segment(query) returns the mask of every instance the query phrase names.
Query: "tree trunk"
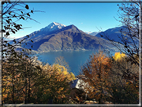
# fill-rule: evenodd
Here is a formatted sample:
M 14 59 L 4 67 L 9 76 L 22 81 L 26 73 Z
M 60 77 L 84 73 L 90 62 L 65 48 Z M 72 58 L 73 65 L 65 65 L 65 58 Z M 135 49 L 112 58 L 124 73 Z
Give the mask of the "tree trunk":
M 25 104 L 27 104 L 27 64 L 26 62 L 26 66 L 25 77 Z
M 28 103 L 30 103 L 30 92 L 31 94 L 30 85 L 30 78 L 31 70 L 30 68 L 30 73 L 28 73 L 29 86 L 28 89 Z
M 14 66 L 13 64 L 12 76 L 12 103 L 15 104 L 14 95 Z

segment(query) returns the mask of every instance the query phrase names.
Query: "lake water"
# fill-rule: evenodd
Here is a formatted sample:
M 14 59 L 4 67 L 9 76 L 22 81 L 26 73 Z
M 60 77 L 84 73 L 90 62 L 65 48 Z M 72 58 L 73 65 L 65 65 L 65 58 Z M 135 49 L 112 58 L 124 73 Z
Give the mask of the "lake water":
M 96 51 L 58 51 L 56 52 L 50 52 L 37 54 L 38 56 L 38 60 L 39 60 L 44 63 L 48 63 L 52 65 L 54 62 L 55 64 L 55 60 L 56 58 L 61 56 L 64 57 L 65 60 L 68 64 L 70 68 L 70 71 L 74 73 L 76 77 L 76 75 L 78 75 L 81 69 L 81 66 L 86 63 L 89 59 L 90 55 L 92 55 L 94 53 L 95 55 Z

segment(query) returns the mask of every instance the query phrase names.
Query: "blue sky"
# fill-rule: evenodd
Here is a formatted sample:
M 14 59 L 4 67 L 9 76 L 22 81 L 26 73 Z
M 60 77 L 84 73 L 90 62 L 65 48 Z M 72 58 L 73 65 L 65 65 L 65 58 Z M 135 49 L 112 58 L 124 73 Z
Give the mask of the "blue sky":
M 118 20 L 118 11 L 119 7 L 116 5 L 120 3 L 43 3 L 37 2 L 39 3 L 34 2 L 32 3 L 27 3 L 31 9 L 45 11 L 43 12 L 36 12 L 33 14 L 31 14 L 31 17 L 41 23 L 38 23 L 32 20 L 23 21 L 19 21 L 19 23 L 22 23 L 25 28 L 22 30 L 21 30 L 15 34 L 11 35 L 12 39 L 14 36 L 15 38 L 22 37 L 47 26 L 51 23 L 53 22 L 57 22 L 63 24 L 67 26 L 68 25 L 74 24 L 76 26 L 81 30 L 85 32 L 97 32 L 100 30 L 104 31 L 110 28 L 121 26 L 121 23 L 116 20 L 117 18 Z

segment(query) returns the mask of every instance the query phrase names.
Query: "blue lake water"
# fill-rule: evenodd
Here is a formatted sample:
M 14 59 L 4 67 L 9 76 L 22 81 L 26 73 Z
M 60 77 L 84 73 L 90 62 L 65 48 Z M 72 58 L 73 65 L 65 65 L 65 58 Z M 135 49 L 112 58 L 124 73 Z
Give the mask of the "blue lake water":
M 54 62 L 55 64 L 55 60 L 56 58 L 61 56 L 64 57 L 65 60 L 68 64 L 70 68 L 70 71 L 74 73 L 76 75 L 78 75 L 81 69 L 81 65 L 82 67 L 84 63 L 85 64 L 89 59 L 90 55 L 92 55 L 94 53 L 95 55 L 96 51 L 58 51 L 56 52 L 50 52 L 37 54 L 38 56 L 38 60 L 39 60 L 44 63 L 48 63 L 52 65 Z

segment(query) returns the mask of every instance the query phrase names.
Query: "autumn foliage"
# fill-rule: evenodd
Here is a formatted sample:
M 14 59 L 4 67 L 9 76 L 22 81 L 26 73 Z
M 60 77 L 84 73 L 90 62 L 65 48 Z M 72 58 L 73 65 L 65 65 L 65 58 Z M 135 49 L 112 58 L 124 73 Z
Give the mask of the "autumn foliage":
M 111 75 L 112 86 L 110 92 L 111 90 L 112 96 L 112 102 L 114 103 L 118 103 L 125 104 L 123 103 L 130 104 L 137 104 L 139 101 L 139 96 L 138 98 L 139 94 L 139 68 L 137 64 L 131 62 L 129 57 L 124 55 L 123 55 L 124 57 L 121 56 L 123 54 L 118 54 L 118 53 L 114 55 L 111 67 L 111 72 L 109 73 L 111 73 L 110 77 Z M 116 55 L 120 56 L 119 57 L 120 58 L 116 60 L 116 56 L 118 58 Z
M 124 54 L 117 53 L 111 58 L 106 56 L 104 53 L 100 52 L 100 53 L 91 55 L 89 60 L 82 68 L 82 76 L 79 77 L 85 82 L 84 89 L 80 90 L 70 89 L 70 82 L 76 79 L 75 75 L 71 72 L 68 72 L 68 69 L 64 66 L 60 64 L 56 63 L 52 65 L 46 64 L 44 65 L 39 61 L 35 59 L 23 57 L 20 59 L 10 58 L 3 62 L 2 83 L 3 87 L 2 88 L 3 95 L 2 99 L 3 103 L 25 103 L 45 104 L 52 103 L 57 104 L 70 103 L 84 103 L 86 94 L 89 99 L 95 99 L 99 104 L 105 103 L 109 101 L 115 104 L 131 103 L 135 104 L 138 103 L 139 89 L 139 78 L 138 67 L 136 64 L 132 64 Z M 68 99 L 72 96 L 71 100 Z M 72 92 L 75 95 L 71 95 Z M 58 60 L 60 63 L 59 59 Z M 75 101 L 76 98 L 76 102 Z
M 135 64 L 131 64 L 128 57 L 124 54 L 120 54 L 120 52 L 116 52 L 112 58 L 108 57 L 104 54 L 101 52 L 97 54 L 91 56 L 89 60 L 82 68 L 82 75 L 84 75 L 85 76 L 81 79 L 85 82 L 89 84 L 89 86 L 85 87 L 85 91 L 90 99 L 94 99 L 100 103 L 102 103 L 101 104 L 106 102 L 109 101 L 115 104 L 122 104 L 126 103 L 129 104 L 133 104 L 138 103 L 139 93 L 138 91 L 139 87 L 139 79 L 138 66 Z
M 98 101 L 100 102 L 98 103 L 102 103 L 102 99 L 104 99 L 106 95 L 105 95 L 104 91 L 110 90 L 109 89 L 110 85 L 111 85 L 108 80 L 109 74 L 110 69 L 111 65 L 109 58 L 101 52 L 99 53 L 91 56 L 89 62 L 85 65 L 83 66 L 82 71 L 83 75 L 85 75 L 85 78 L 83 80 L 88 83 L 90 87 L 85 87 L 87 88 L 86 93 L 87 91 L 90 98 L 94 98 Z
M 125 57 L 127 56 L 123 53 L 117 52 L 116 52 L 113 58 L 114 58 L 115 61 L 121 60 Z
M 67 100 L 69 95 L 70 89 L 69 83 L 70 81 L 75 79 L 75 76 L 71 73 L 67 72 L 67 69 L 65 67 L 58 64 L 54 64 L 51 66 L 47 64 L 43 66 L 42 67 L 42 74 L 40 74 L 39 78 L 38 76 L 38 81 L 35 82 L 35 83 L 37 87 L 38 84 L 38 88 L 36 87 L 35 88 L 35 93 L 37 93 L 34 98 L 34 101 L 36 101 L 36 103 L 45 103 L 45 104 L 50 102 L 51 99 L 52 101 L 52 103 L 68 103 Z
M 12 59 L 13 63 L 9 59 L 3 63 L 2 81 L 3 81 L 2 85 L 3 85 L 2 89 L 3 95 L 2 99 L 3 103 L 39 103 L 43 104 L 52 103 L 68 103 L 67 100 L 69 96 L 70 88 L 69 82 L 75 79 L 75 77 L 73 73 L 71 72 L 69 73 L 65 67 L 61 65 L 57 64 L 50 65 L 48 64 L 44 65 L 40 62 L 33 59 L 25 59 L 23 58 L 22 60 L 14 59 Z M 14 63 L 17 61 L 19 63 Z

